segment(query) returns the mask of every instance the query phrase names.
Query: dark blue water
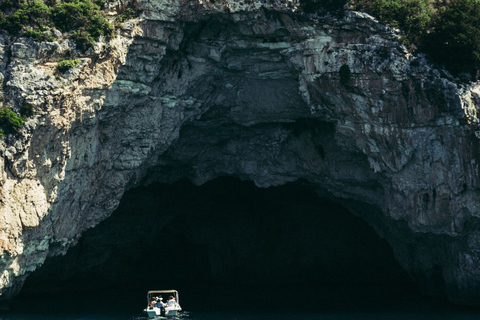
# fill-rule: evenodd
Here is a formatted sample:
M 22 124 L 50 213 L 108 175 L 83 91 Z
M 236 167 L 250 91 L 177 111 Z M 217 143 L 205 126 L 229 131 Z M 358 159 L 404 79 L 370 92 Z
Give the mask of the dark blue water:
M 347 320 L 351 319 L 380 320 L 398 320 L 402 319 L 419 320 L 451 320 L 468 320 L 479 319 L 480 314 L 464 313 L 448 313 L 444 314 L 407 312 L 401 313 L 356 313 L 340 314 L 306 313 L 301 312 L 295 313 L 250 313 L 246 312 L 242 313 L 214 312 L 209 313 L 199 312 L 184 312 L 179 316 L 167 319 L 185 320 L 290 320 L 294 319 L 299 320 Z M 46 315 L 24 314 L 11 314 L 2 316 L 0 320 L 18 320 L 22 319 L 27 320 L 115 320 L 145 320 L 149 318 L 142 315 L 130 315 L 80 314 L 74 315 L 70 314 Z M 166 319 L 160 317 L 157 319 Z
M 402 319 L 421 320 L 480 320 L 480 309 L 456 306 L 443 301 L 424 297 L 415 292 L 406 290 L 376 289 L 371 287 L 359 288 L 327 288 L 322 291 L 306 291 L 299 289 L 295 291 L 265 291 L 257 289 L 249 293 L 214 289 L 203 295 L 201 291 L 184 292 L 181 302 L 184 311 L 180 316 L 168 319 L 183 320 L 347 320 L 351 319 L 380 320 L 398 320 Z M 122 294 L 93 292 L 89 294 L 69 294 L 34 297 L 23 296 L 11 305 L 10 311 L 0 313 L 0 320 L 145 320 L 149 318 L 142 312 L 146 301 L 143 293 L 130 296 Z

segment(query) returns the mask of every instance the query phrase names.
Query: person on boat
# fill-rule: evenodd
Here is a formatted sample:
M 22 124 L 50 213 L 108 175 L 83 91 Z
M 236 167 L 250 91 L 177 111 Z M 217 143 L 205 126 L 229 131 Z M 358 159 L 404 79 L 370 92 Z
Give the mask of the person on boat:
M 171 307 L 175 307 L 176 305 L 176 301 L 174 296 L 170 296 L 168 302 L 167 301 L 167 306 L 171 308 Z
M 160 309 L 161 315 L 164 316 L 165 314 L 165 305 L 162 300 L 164 299 L 162 297 L 158 297 L 154 306 Z
M 158 299 L 156 297 L 152 297 L 152 299 L 149 304 L 150 307 L 154 307 L 156 303 L 156 299 Z

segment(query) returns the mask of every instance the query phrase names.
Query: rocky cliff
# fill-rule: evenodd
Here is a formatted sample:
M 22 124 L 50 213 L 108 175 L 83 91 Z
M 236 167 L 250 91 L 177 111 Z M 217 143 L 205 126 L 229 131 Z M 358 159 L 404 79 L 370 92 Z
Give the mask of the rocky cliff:
M 29 39 L 0 36 L 0 66 L 3 105 L 18 110 L 24 102 L 34 106 L 34 113 L 19 135 L 9 135 L 1 145 L 1 237 L 1 293 L 5 300 L 18 293 L 27 276 L 41 266 L 48 256 L 63 254 L 77 242 L 83 231 L 96 225 L 116 209 L 125 191 L 154 182 L 169 183 L 186 178 L 200 185 L 221 175 L 252 181 L 259 187 L 275 186 L 301 180 L 315 188 L 318 193 L 341 202 L 353 213 L 368 222 L 391 246 L 398 261 L 427 293 L 446 296 L 452 301 L 474 304 L 480 295 L 480 180 L 480 128 L 477 114 L 480 109 L 480 84 L 458 84 L 447 72 L 431 67 L 423 55 L 410 55 L 398 41 L 398 32 L 379 24 L 368 15 L 348 11 L 343 18 L 302 14 L 296 1 L 267 1 L 139 0 L 136 5 L 141 17 L 123 23 L 113 38 L 97 44 L 95 49 L 82 56 L 69 41 L 58 37 L 56 42 L 36 43 Z M 80 65 L 64 74 L 56 72 L 57 61 L 69 55 L 81 58 Z

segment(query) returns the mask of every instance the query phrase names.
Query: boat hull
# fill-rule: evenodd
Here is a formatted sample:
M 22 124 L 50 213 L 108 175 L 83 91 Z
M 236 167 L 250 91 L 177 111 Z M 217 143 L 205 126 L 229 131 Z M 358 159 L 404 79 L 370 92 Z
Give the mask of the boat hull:
M 168 310 L 168 307 L 166 311 L 166 316 L 176 316 L 178 314 L 179 310 L 177 309 L 172 309 Z
M 151 318 L 161 316 L 161 312 L 160 308 L 154 307 L 148 307 L 146 310 L 146 312 L 149 318 Z M 176 316 L 180 310 L 181 309 L 172 309 L 166 308 L 165 311 L 165 316 L 169 317 L 170 316 Z

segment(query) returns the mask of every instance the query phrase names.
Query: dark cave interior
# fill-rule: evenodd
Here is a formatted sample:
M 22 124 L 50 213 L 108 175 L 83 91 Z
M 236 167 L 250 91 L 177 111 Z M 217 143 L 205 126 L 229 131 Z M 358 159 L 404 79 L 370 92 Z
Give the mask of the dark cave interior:
M 66 310 L 88 304 L 90 308 L 100 307 L 108 302 L 125 309 L 132 308 L 140 310 L 144 307 L 147 289 L 178 289 L 181 295 L 183 307 L 190 310 L 215 307 L 240 308 L 246 303 L 268 308 L 293 300 L 300 295 L 304 304 L 313 308 L 332 308 L 336 305 L 365 305 L 366 301 L 383 304 L 417 298 L 418 294 L 412 281 L 395 260 L 391 249 L 386 241 L 377 236 L 368 224 L 350 213 L 338 203 L 319 197 L 308 183 L 291 183 L 280 187 L 258 188 L 252 183 L 225 176 L 196 187 L 187 180 L 170 184 L 153 184 L 131 190 L 125 194 L 119 207 L 111 216 L 96 227 L 85 232 L 77 245 L 71 248 L 66 255 L 49 258 L 42 267 L 28 278 L 19 296 L 11 305 L 14 310 L 26 299 L 40 302 L 31 304 L 31 308 L 47 307 L 44 301 L 61 301 Z

